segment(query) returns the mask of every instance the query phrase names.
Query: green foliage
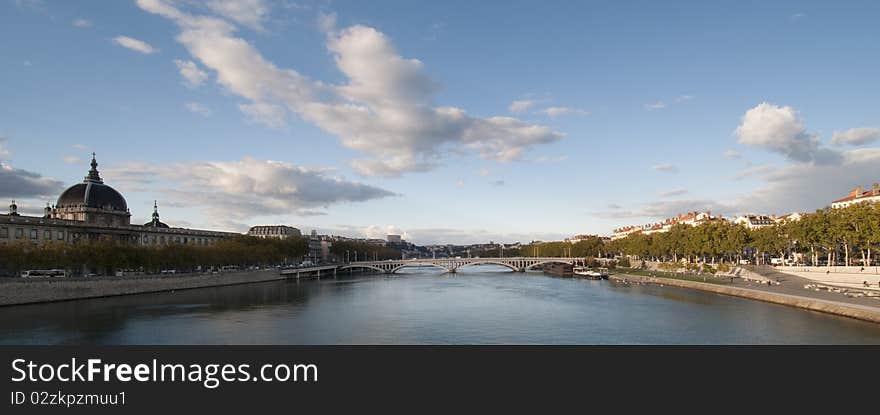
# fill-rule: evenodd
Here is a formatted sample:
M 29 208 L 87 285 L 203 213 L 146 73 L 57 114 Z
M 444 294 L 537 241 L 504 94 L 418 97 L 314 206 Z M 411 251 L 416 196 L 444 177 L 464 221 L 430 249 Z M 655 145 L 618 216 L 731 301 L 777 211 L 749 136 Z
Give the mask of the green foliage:
M 563 257 L 567 256 L 576 257 L 597 257 L 606 252 L 603 240 L 597 236 L 571 243 L 562 241 L 552 242 L 538 242 L 524 245 L 515 254 L 513 250 L 504 249 L 505 256 L 530 256 L 553 257 Z M 495 249 L 493 257 L 498 255 L 498 250 Z
M 789 221 L 750 230 L 744 226 L 722 221 L 707 222 L 698 226 L 679 224 L 673 225 L 668 232 L 649 234 L 635 234 L 609 242 L 604 248 L 604 252 L 662 261 L 676 261 L 686 259 L 690 262 L 705 262 L 716 264 L 744 259 L 757 259 L 759 264 L 766 257 L 793 257 L 797 254 L 802 254 L 807 264 L 815 265 L 827 262 L 851 265 L 878 262 L 875 253 L 880 247 L 880 204 L 860 203 L 839 209 L 824 209 L 805 216 L 800 221 Z
M 331 247 L 331 253 L 344 260 L 348 259 L 352 261 L 356 258 L 359 260 L 373 260 L 374 258 L 379 260 L 394 259 L 401 259 L 401 252 L 395 249 L 383 246 L 371 244 L 363 242 L 349 241 L 335 241 Z
M 174 244 L 162 246 L 142 246 L 105 240 L 86 241 L 74 244 L 51 242 L 39 245 L 24 243 L 0 244 L 0 272 L 16 274 L 23 269 L 61 268 L 76 272 L 87 270 L 108 274 L 117 269 L 128 269 L 155 272 L 165 269 L 175 269 L 181 271 L 190 271 L 202 267 L 233 265 L 238 266 L 260 266 L 296 263 L 307 253 L 308 247 L 305 238 L 269 239 L 240 236 L 219 241 L 209 246 Z

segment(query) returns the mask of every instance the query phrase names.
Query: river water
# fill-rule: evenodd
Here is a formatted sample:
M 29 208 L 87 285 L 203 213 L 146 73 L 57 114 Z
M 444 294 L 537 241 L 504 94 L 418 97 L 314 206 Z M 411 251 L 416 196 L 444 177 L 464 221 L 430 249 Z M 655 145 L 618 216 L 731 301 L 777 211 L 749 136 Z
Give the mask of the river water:
M 511 273 L 501 266 L 468 267 L 456 274 L 444 274 L 422 268 L 395 275 L 347 276 L 304 281 L 284 281 L 108 298 L 0 308 L 0 344 L 555 344 L 880 344 L 880 325 L 756 301 L 678 288 L 641 285 L 627 286 L 612 282 L 550 277 L 539 273 Z

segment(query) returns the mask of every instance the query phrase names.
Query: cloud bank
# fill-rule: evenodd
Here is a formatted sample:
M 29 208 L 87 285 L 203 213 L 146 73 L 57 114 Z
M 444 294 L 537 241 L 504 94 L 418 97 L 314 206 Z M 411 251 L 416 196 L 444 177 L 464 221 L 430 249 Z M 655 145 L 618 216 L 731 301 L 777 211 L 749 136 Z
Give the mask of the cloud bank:
M 271 113 L 268 124 L 277 126 L 288 111 L 338 137 L 344 146 L 370 156 L 350 161 L 352 167 L 362 175 L 397 176 L 409 172 L 427 171 L 439 166 L 447 153 L 464 149 L 481 157 L 501 161 L 519 160 L 524 151 L 534 146 L 559 141 L 563 135 L 545 126 L 533 125 L 514 117 L 498 116 L 483 118 L 470 116 L 461 108 L 439 105 L 434 102 L 439 85 L 426 74 L 422 61 L 401 56 L 387 36 L 372 27 L 360 25 L 337 29 L 333 15 L 322 17 L 320 25 L 326 36 L 325 46 L 345 80 L 339 84 L 331 84 L 309 78 L 290 68 L 281 68 L 263 56 L 252 44 L 235 34 L 237 29 L 229 20 L 244 24 L 254 19 L 250 12 L 212 9 L 223 17 L 191 14 L 177 7 L 177 3 L 164 0 L 137 0 L 138 7 L 171 20 L 181 29 L 176 39 L 201 65 L 216 73 L 217 82 L 229 92 L 249 101 L 241 107 L 249 118 L 258 122 L 268 120 L 263 115 Z

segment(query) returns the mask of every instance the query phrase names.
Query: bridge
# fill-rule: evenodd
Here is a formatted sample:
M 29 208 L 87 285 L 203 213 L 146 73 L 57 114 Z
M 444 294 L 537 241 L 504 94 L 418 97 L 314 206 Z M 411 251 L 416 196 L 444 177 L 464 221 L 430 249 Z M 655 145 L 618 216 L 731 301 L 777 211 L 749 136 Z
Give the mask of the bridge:
M 408 267 L 435 267 L 449 273 L 455 273 L 458 269 L 467 266 L 493 264 L 506 267 L 516 272 L 524 272 L 530 269 L 534 269 L 545 264 L 560 263 L 574 265 L 585 265 L 585 258 L 563 257 L 501 257 L 497 258 L 489 257 L 487 258 L 455 258 L 421 259 L 392 260 L 378 261 L 362 261 L 343 264 L 338 267 L 338 271 L 349 269 L 369 269 L 387 274 L 391 274 Z

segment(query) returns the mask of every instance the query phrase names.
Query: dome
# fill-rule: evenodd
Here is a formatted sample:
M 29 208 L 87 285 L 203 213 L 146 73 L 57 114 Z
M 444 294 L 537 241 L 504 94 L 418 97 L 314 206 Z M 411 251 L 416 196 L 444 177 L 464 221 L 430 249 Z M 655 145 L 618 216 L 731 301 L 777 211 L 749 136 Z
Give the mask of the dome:
M 59 197 L 56 204 L 56 208 L 73 207 L 82 206 L 107 210 L 118 211 L 127 211 L 127 204 L 123 196 L 117 191 L 111 187 L 103 183 L 97 171 L 97 163 L 93 156 L 91 164 L 91 169 L 83 182 L 72 186 L 65 190 Z
M 83 205 L 87 207 L 118 211 L 127 211 L 127 204 L 123 196 L 117 191 L 111 187 L 102 183 L 86 183 L 84 182 L 71 186 L 60 195 L 56 203 L 56 207 L 70 207 Z

